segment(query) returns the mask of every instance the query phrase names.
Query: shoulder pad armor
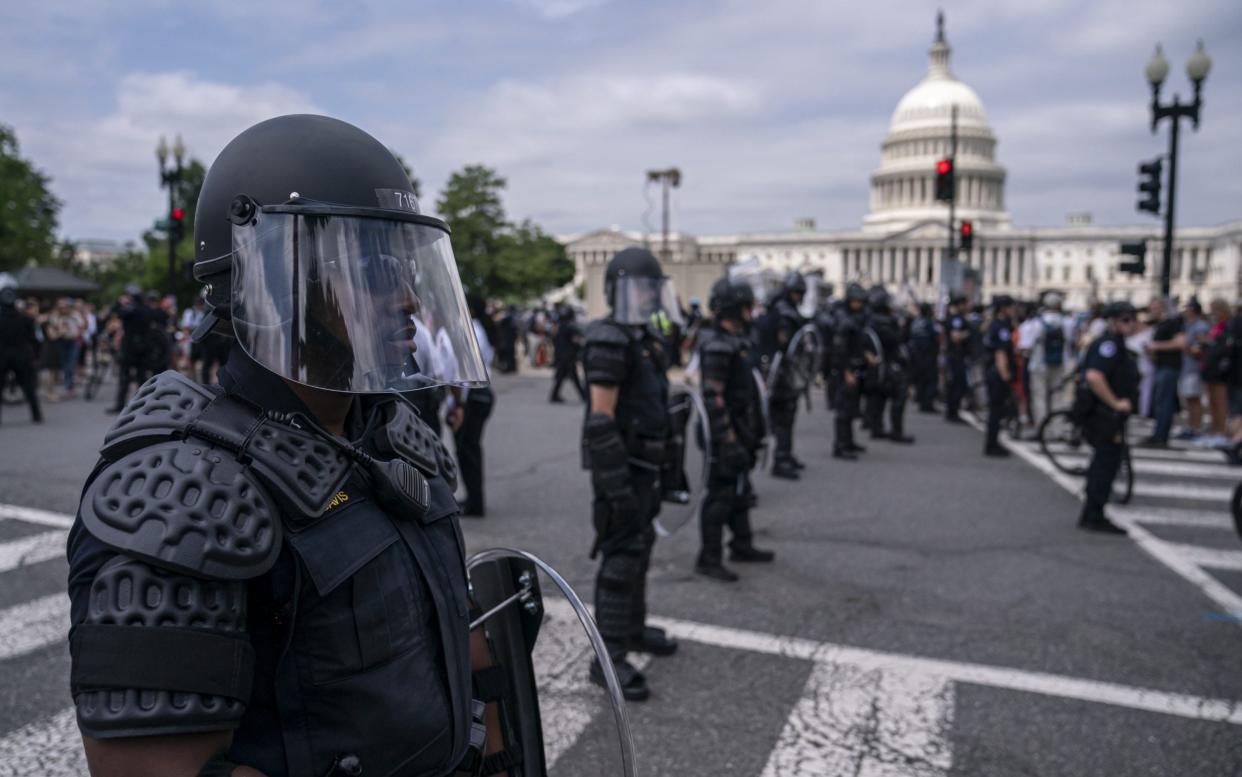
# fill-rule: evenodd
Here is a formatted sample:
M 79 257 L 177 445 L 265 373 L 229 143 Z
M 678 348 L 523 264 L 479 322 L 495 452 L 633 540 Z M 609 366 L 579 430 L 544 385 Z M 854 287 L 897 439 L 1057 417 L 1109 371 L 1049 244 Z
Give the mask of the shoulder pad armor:
M 390 458 L 401 458 L 416 466 L 426 477 L 433 477 L 438 474 L 439 466 L 438 438 L 433 431 L 418 415 L 407 401 L 395 400 L 384 404 L 381 411 L 386 422 L 378 427 L 373 434 L 373 442 L 377 451 L 383 456 Z
M 106 544 L 158 566 L 200 577 L 228 580 L 248 579 L 265 573 L 274 563 L 281 547 L 282 529 L 278 506 L 248 468 L 243 467 L 231 453 L 193 440 L 168 440 L 135 450 L 104 466 L 85 491 L 78 513 L 86 529 Z
M 585 340 L 587 344 L 599 344 L 623 347 L 629 345 L 631 338 L 622 326 L 609 319 L 596 319 L 588 324 L 585 333 Z
M 151 442 L 170 438 L 199 416 L 216 395 L 210 390 L 179 373 L 169 370 L 158 374 L 147 380 L 129 400 L 105 436 L 104 447 L 101 453 L 107 458 L 115 458 Z

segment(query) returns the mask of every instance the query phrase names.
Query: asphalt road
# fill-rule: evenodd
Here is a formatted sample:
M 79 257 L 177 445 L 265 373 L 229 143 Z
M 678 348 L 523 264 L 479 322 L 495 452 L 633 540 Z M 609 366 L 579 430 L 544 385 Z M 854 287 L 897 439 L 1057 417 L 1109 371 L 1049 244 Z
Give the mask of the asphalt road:
M 1242 586 L 1242 544 L 1229 528 L 1219 495 L 1237 476 L 1203 456 L 1167 454 L 1138 479 L 1147 488 L 1121 518 L 1144 526 L 1145 541 L 1084 534 L 1073 527 L 1079 504 L 1069 483 L 1057 482 L 1038 468 L 1035 456 L 984 460 L 978 431 L 915 414 L 908 423 L 919 443 L 906 447 L 876 442 L 857 464 L 830 459 L 830 420 L 818 395 L 814 412 L 798 417 L 797 452 L 809 468 L 796 484 L 758 477 L 757 541 L 778 553 L 775 565 L 739 568 L 743 581 L 730 587 L 694 576 L 695 525 L 658 543 L 650 580 L 650 611 L 683 640 L 679 654 L 647 665 L 653 699 L 629 708 L 642 774 L 651 775 L 1129 775 L 1242 775 L 1242 609 L 1229 607 Z M 7 407 L 0 431 L 0 504 L 48 511 L 49 515 L 8 510 L 0 521 L 0 774 L 77 774 L 81 768 L 70 717 L 61 597 L 66 573 L 57 514 L 72 513 L 108 421 L 101 401 L 49 405 L 46 425 L 32 427 L 23 408 Z M 471 550 L 503 545 L 529 549 L 555 565 L 588 600 L 593 586 L 586 475 L 577 466 L 581 404 L 547 405 L 548 375 L 499 376 L 496 409 L 486 431 L 488 517 L 463 521 Z M 553 774 L 615 774 L 609 717 L 584 678 L 581 644 L 561 610 L 553 606 L 537 658 L 550 688 L 543 713 L 557 759 Z

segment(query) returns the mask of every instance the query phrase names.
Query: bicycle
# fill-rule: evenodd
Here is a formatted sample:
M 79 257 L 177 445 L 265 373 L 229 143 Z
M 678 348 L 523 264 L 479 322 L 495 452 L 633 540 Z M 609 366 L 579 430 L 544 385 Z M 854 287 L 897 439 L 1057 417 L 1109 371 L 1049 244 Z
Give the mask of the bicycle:
M 1082 427 L 1074 421 L 1071 412 L 1063 409 L 1050 413 L 1040 425 L 1038 435 L 1040 450 L 1058 471 L 1071 476 L 1084 477 L 1087 472 L 1087 465 L 1081 462 L 1084 457 L 1090 459 L 1090 446 L 1084 441 Z M 1123 438 L 1121 467 L 1113 483 L 1112 500 L 1119 504 L 1127 504 L 1133 496 L 1134 472 L 1129 445 Z
M 106 347 L 102 343 L 94 355 L 84 388 L 84 398 L 88 401 L 93 400 L 97 395 L 106 378 L 115 373 L 115 361 L 111 349 Z

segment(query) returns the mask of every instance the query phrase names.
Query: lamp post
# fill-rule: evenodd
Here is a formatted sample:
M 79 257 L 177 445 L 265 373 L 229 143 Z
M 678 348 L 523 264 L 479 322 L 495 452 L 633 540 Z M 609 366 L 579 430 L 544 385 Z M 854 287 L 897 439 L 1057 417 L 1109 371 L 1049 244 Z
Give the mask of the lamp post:
M 657 182 L 662 183 L 662 231 L 661 260 L 666 263 L 672 258 L 669 246 L 670 218 L 670 188 L 679 188 L 682 178 L 680 170 L 674 167 L 662 170 L 648 170 L 646 174 L 648 183 Z
M 1152 88 L 1152 110 L 1151 131 L 1155 133 L 1161 119 L 1171 120 L 1169 152 L 1169 168 L 1161 276 L 1161 295 L 1166 298 L 1170 295 L 1175 209 L 1175 199 L 1180 120 L 1184 118 L 1190 119 L 1194 128 L 1198 129 L 1202 104 L 1201 89 L 1210 69 L 1211 62 L 1200 39 L 1194 53 L 1187 62 L 1186 72 L 1193 85 L 1193 103 L 1182 104 L 1179 95 L 1175 94 L 1171 103 L 1161 104 L 1160 91 L 1170 68 L 1159 44 L 1146 68 L 1146 76 Z
M 171 294 L 176 286 L 177 275 L 176 266 L 176 245 L 181 236 L 182 221 L 179 217 L 177 202 L 177 188 L 183 177 L 186 149 L 179 133 L 171 147 L 172 165 L 168 165 L 170 153 L 170 149 L 165 138 L 161 136 L 155 150 L 156 156 L 159 163 L 161 184 L 168 189 L 169 201 L 167 216 L 168 254 L 168 290 Z

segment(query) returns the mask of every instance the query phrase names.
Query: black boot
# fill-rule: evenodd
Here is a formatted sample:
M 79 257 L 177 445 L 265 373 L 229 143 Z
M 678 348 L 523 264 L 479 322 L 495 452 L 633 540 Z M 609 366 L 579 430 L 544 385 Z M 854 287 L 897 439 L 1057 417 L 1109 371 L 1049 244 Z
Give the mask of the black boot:
M 628 649 L 635 652 L 642 652 L 657 656 L 669 656 L 676 652 L 679 643 L 674 639 L 670 638 L 664 630 L 656 627 L 646 626 L 640 635 L 631 638 L 628 645 Z
M 774 552 L 757 548 L 751 542 L 741 543 L 730 543 L 730 560 L 734 562 L 745 563 L 763 563 L 772 562 L 775 557 Z
M 613 659 L 613 666 L 622 690 L 622 694 L 626 701 L 644 701 L 649 698 L 650 692 L 645 680 L 645 676 L 624 658 Z M 590 680 L 595 684 L 602 687 L 607 687 L 602 669 L 598 661 L 593 661 L 589 671 Z
M 858 456 L 848 448 L 844 447 L 834 447 L 832 455 L 835 458 L 848 461 L 858 461 Z
M 913 444 L 916 439 L 912 437 L 899 432 L 894 431 L 889 438 L 891 442 L 901 444 Z
M 1121 535 L 1126 535 L 1127 531 L 1113 523 L 1105 516 L 1102 508 L 1085 503 L 1078 522 L 1078 528 L 1087 531 L 1106 534 Z
M 848 452 L 856 454 L 861 453 L 865 453 L 867 449 L 865 447 L 851 441 L 843 448 Z
M 782 462 L 777 462 L 773 467 L 771 473 L 773 477 L 791 480 L 799 480 L 800 476 L 797 469 L 787 460 Z
M 701 558 L 696 562 L 695 569 L 695 573 L 701 575 L 723 582 L 736 582 L 740 579 L 738 575 L 724 566 L 720 561 L 708 560 Z
M 805 463 L 795 457 L 790 457 L 790 462 L 795 469 L 800 471 L 806 468 Z

